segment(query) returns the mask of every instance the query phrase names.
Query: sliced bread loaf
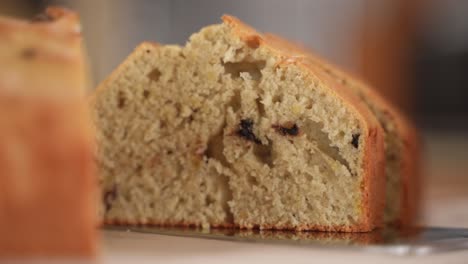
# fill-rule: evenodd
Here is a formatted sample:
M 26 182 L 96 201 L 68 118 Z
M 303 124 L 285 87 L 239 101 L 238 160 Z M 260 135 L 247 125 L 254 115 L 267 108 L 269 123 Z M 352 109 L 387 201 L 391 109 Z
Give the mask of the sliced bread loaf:
M 35 22 L 20 21 L 12 18 L 0 18 L 0 192 L 0 262 L 6 258 L 45 257 L 81 257 L 95 255 L 97 235 L 96 228 L 97 224 L 96 205 L 97 184 L 95 176 L 93 154 L 93 137 L 84 93 L 88 83 L 82 48 L 78 17 L 73 12 L 58 8 L 49 8 L 39 21 Z
M 379 121 L 384 131 L 386 165 L 385 169 L 386 179 L 386 204 L 384 218 L 386 223 L 393 223 L 399 225 L 409 225 L 414 224 L 417 220 L 420 208 L 420 190 L 419 145 L 416 129 L 398 110 L 373 89 L 361 81 L 349 75 L 342 70 L 320 58 L 304 48 L 274 34 L 265 34 L 265 39 L 279 47 L 286 50 L 291 53 L 299 60 L 306 60 L 324 73 L 337 81 L 344 87 L 350 89 L 361 101 L 367 105 Z
M 291 53 L 278 48 L 253 29 L 232 17 L 224 16 L 224 23 L 207 27 L 192 36 L 184 47 L 143 43 L 98 87 L 91 101 L 98 142 L 97 160 L 101 175 L 100 180 L 103 191 L 102 214 L 105 223 L 151 224 L 209 226 L 234 226 L 242 228 L 347 231 L 369 231 L 382 224 L 384 201 L 384 166 L 383 131 L 378 122 L 366 105 L 350 91 L 311 64 L 295 59 Z

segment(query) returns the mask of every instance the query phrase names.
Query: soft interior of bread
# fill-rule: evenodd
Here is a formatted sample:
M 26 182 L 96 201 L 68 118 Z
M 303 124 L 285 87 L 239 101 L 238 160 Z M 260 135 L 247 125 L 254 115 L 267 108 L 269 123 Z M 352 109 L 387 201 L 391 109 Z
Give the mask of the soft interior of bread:
M 97 155 L 103 191 L 102 213 L 106 222 L 203 225 L 202 226 L 232 225 L 243 227 L 308 229 L 316 227 L 353 226 L 362 220 L 363 150 L 366 140 L 358 119 L 349 107 L 317 78 L 263 46 L 239 39 L 228 25 L 223 24 L 208 27 L 192 36 L 186 47 L 143 45 L 99 88 L 93 103 L 99 145 Z

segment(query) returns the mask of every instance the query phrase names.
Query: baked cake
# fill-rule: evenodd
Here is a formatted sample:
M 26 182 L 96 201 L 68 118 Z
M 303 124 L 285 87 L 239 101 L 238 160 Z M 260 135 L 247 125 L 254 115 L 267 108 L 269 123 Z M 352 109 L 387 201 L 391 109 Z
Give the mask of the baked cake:
M 95 253 L 97 216 L 96 209 L 97 180 L 95 176 L 93 154 L 93 137 L 84 93 L 88 83 L 81 42 L 80 28 L 78 18 L 73 12 L 58 8 L 49 8 L 36 22 L 28 22 L 4 17 L 0 18 L 0 143 L 0 234 L 0 259 L 22 257 L 53 257 L 90 256 Z
M 233 17 L 224 16 L 221 24 L 206 27 L 192 36 L 184 47 L 172 45 L 163 46 L 153 43 L 142 43 L 97 89 L 91 101 L 98 146 L 96 155 L 102 191 L 101 213 L 105 224 L 144 224 L 251 228 L 365 232 L 382 225 L 385 199 L 384 148 L 384 133 L 377 119 L 365 103 L 351 91 L 316 65 L 295 55 Z

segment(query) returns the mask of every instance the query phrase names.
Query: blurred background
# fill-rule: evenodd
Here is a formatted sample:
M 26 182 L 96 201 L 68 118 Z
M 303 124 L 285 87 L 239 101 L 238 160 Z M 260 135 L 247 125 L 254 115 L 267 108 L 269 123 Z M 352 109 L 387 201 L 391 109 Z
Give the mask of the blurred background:
M 219 23 L 221 14 L 233 14 L 263 32 L 272 32 L 301 43 L 320 55 L 371 84 L 415 121 L 421 132 L 424 143 L 424 202 L 425 206 L 424 223 L 433 225 L 468 227 L 468 1 L 460 0 L 347 0 L 239 0 L 235 1 L 225 0 L 58 0 L 0 0 L 0 14 L 29 18 L 39 13 L 48 5 L 63 5 L 79 12 L 82 20 L 83 30 L 92 68 L 95 85 L 103 80 L 133 49 L 137 44 L 145 40 L 183 45 L 191 34 L 207 24 Z

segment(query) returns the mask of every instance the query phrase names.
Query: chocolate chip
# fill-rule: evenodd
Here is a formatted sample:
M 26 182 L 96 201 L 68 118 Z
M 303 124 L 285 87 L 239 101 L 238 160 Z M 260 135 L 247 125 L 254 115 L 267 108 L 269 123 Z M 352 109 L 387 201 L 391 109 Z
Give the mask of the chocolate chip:
M 351 144 L 356 148 L 360 147 L 359 146 L 359 140 L 360 134 L 354 134 L 353 133 L 352 138 Z
M 109 190 L 105 191 L 103 199 L 105 206 L 106 212 L 107 212 L 112 208 L 112 204 L 113 202 L 117 197 L 117 189 L 115 185 Z
M 254 122 L 250 119 L 242 119 L 239 126 L 239 130 L 237 131 L 237 135 L 244 138 L 244 139 L 255 142 L 257 144 L 261 144 L 261 142 L 255 135 L 253 131 L 253 126 Z
M 296 125 L 298 124 L 293 124 L 288 126 L 274 125 L 273 128 L 279 133 L 284 136 L 289 135 L 293 136 L 297 136 L 299 133 L 299 127 Z

